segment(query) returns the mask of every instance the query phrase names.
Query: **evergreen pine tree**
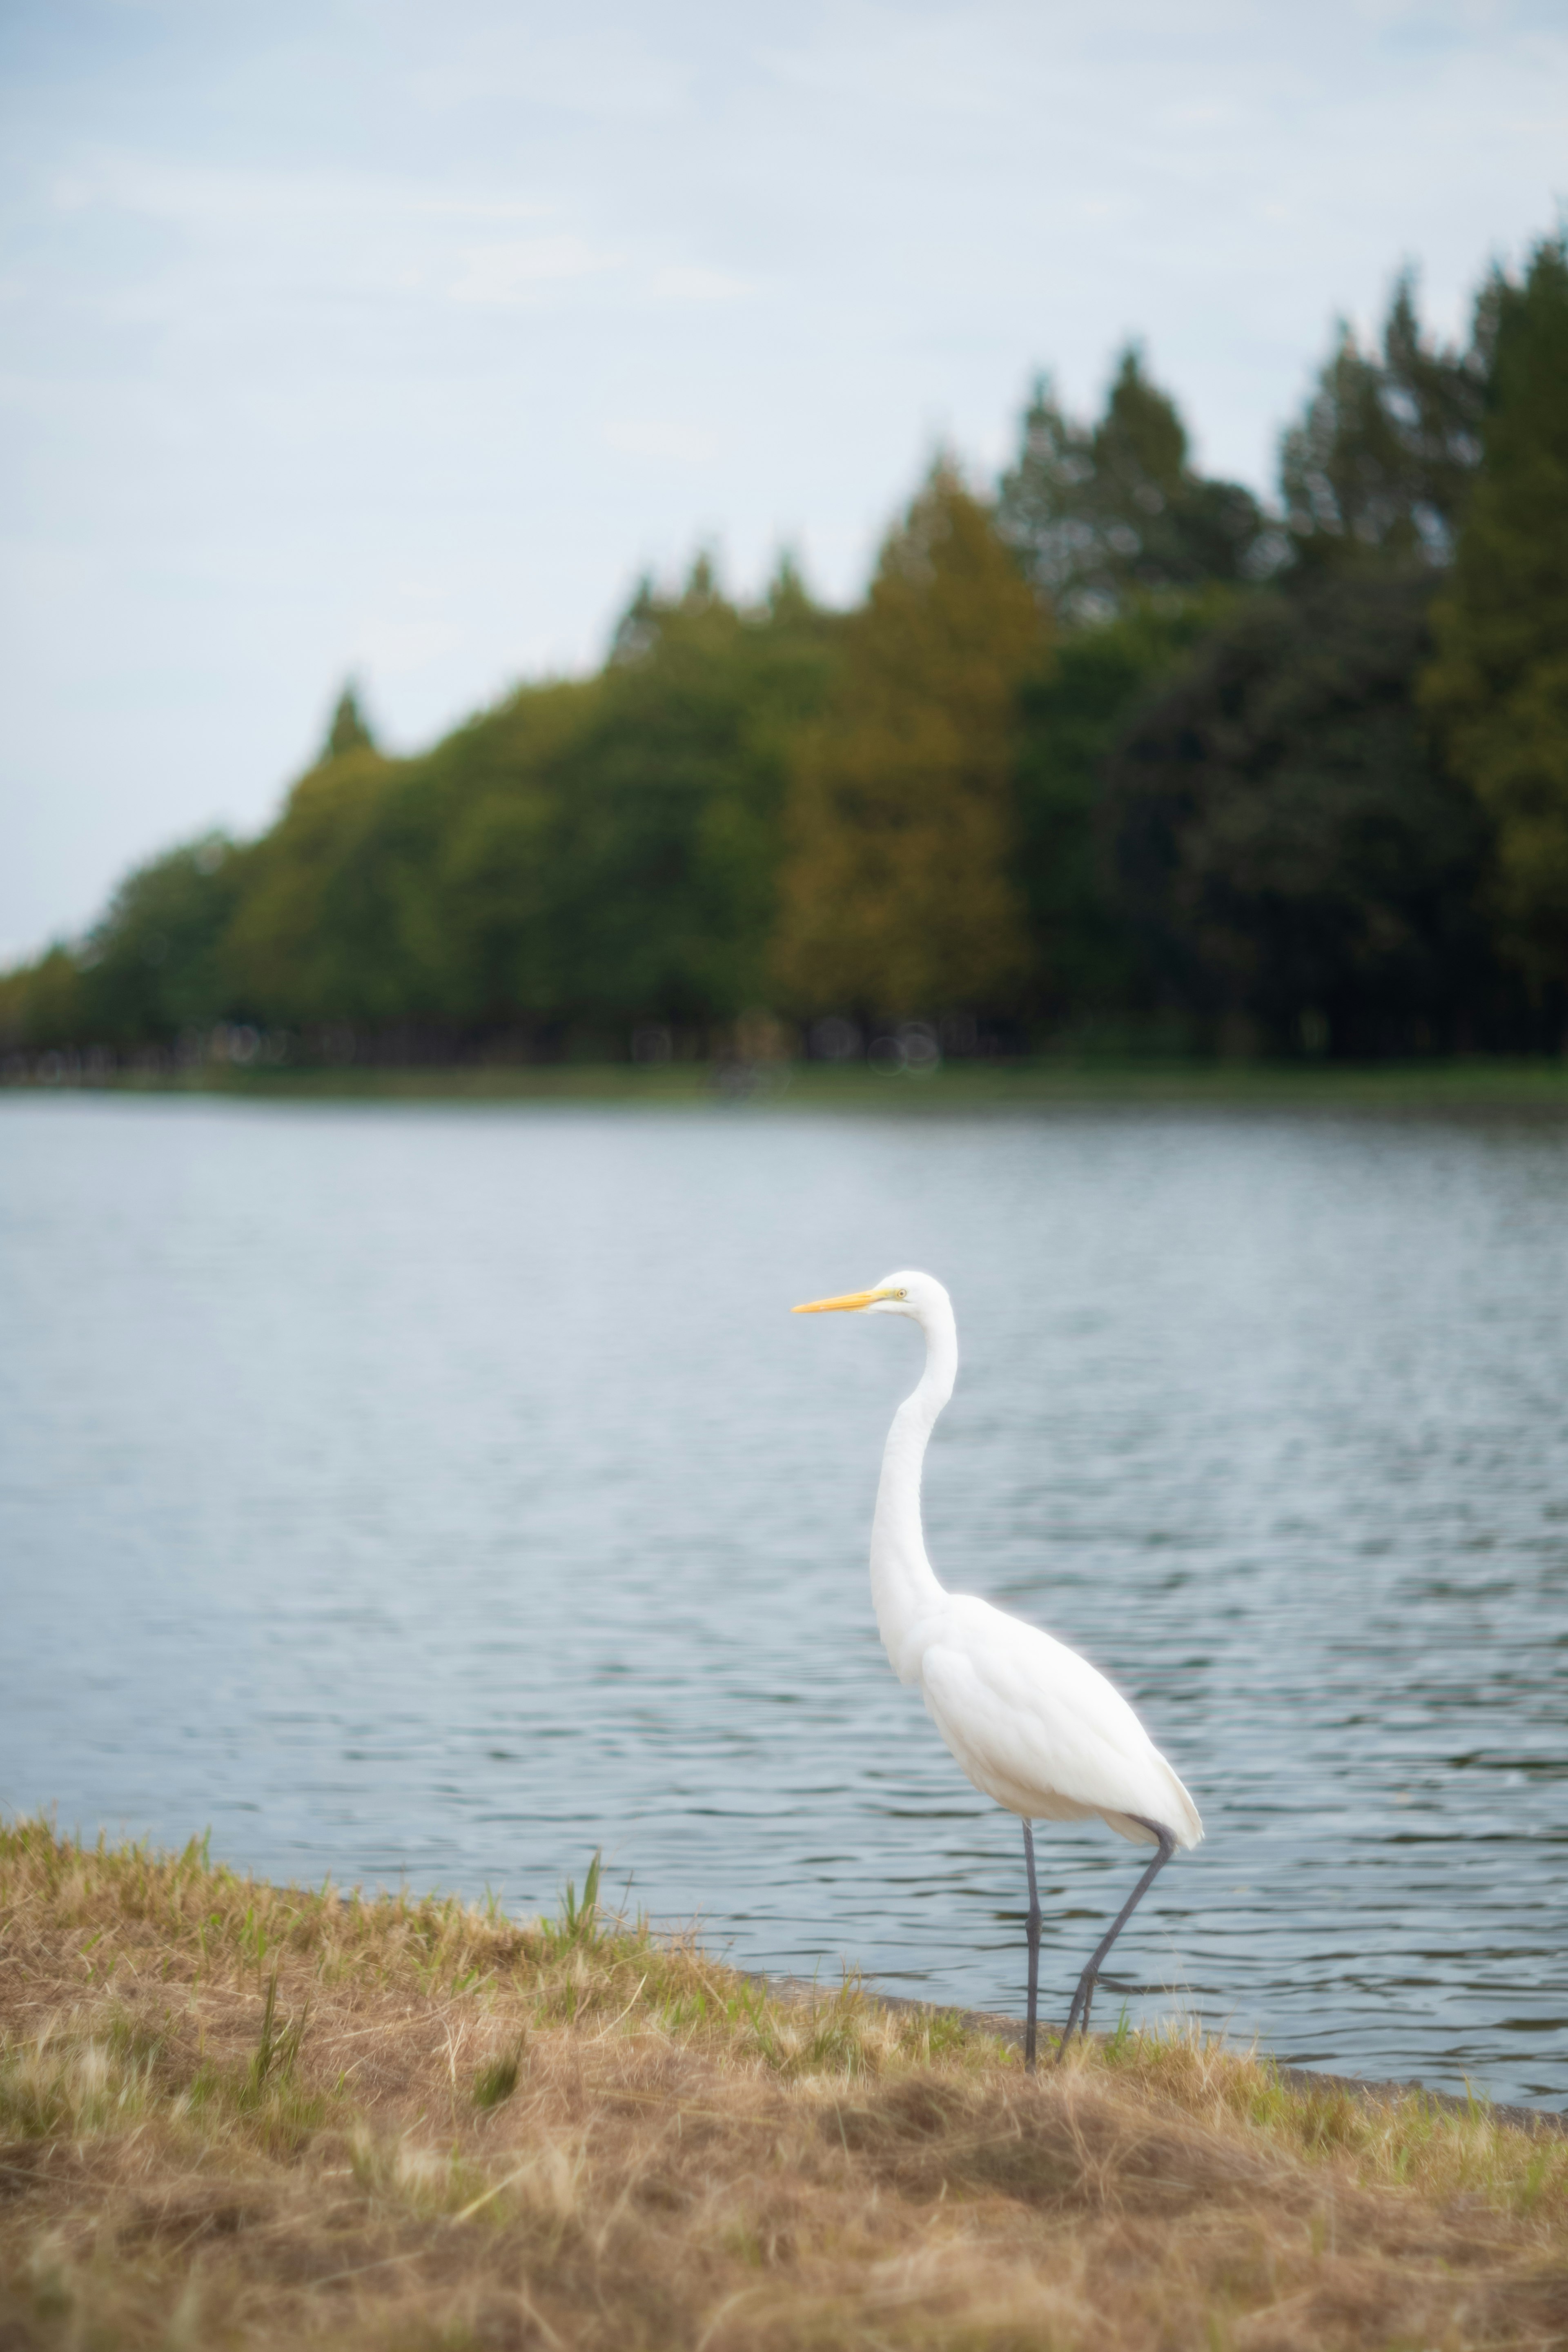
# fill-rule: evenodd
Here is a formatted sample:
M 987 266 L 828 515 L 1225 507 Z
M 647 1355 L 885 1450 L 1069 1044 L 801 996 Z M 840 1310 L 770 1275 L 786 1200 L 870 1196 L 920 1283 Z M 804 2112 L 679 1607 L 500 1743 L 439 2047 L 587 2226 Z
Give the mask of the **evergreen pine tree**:
M 1369 569 L 1294 581 L 1289 590 L 1238 603 L 1177 672 L 1131 715 L 1105 762 L 1101 819 L 1112 847 L 1121 904 L 1153 1004 L 1180 1008 L 1215 1035 L 1247 1036 L 1278 1051 L 1405 1052 L 1447 1046 L 1488 1022 L 1492 974 L 1476 896 L 1486 828 L 1473 794 L 1436 759 L 1414 693 L 1428 649 L 1432 583 L 1419 572 Z
M 1239 485 L 1203 478 L 1190 467 L 1187 434 L 1173 401 L 1146 375 L 1139 350 L 1130 346 L 1121 356 L 1101 421 L 1091 429 L 1068 419 L 1045 379 L 1038 383 L 1024 423 L 1021 455 L 1000 486 L 999 520 L 1004 537 L 1017 549 L 1032 580 L 1064 621 L 1107 619 L 1140 596 L 1246 580 L 1266 566 L 1268 552 L 1262 515 L 1251 493 Z
M 1298 562 L 1310 567 L 1403 569 L 1447 563 L 1479 458 L 1495 299 L 1493 285 L 1483 289 L 1468 349 L 1444 350 L 1423 334 L 1412 279 L 1406 272 L 1395 285 L 1379 350 L 1365 351 L 1344 323 L 1300 422 L 1286 434 L 1281 446 L 1280 482 L 1286 521 Z
M 1450 760 L 1489 811 L 1496 829 L 1500 945 L 1538 982 L 1568 987 L 1568 245 L 1561 237 L 1538 247 L 1522 283 L 1503 285 L 1496 296 L 1496 343 L 1480 469 L 1468 509 L 1450 584 L 1435 607 L 1436 657 L 1425 678 L 1425 700 L 1440 726 Z
M 334 709 L 321 755 L 321 764 L 356 751 L 375 749 L 374 740 L 359 702 L 355 682 L 351 678 L 344 685 Z

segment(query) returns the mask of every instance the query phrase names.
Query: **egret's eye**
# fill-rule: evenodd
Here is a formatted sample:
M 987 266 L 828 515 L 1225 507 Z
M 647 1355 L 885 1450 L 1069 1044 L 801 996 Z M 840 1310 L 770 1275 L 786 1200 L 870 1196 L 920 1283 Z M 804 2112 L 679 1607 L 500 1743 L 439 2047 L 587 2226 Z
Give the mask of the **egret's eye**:
M 907 1298 L 908 1295 L 907 1288 L 901 1287 L 897 1291 L 897 1297 L 901 1299 Z

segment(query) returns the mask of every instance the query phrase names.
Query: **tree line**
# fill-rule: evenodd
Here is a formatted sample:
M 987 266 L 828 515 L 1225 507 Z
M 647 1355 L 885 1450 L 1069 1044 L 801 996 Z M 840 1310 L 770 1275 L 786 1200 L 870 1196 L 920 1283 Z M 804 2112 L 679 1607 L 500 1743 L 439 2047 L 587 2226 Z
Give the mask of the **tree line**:
M 52 1052 L 157 1062 L 228 1037 L 236 1054 L 394 1059 L 760 1050 L 853 1054 L 906 1024 L 959 1049 L 1071 1043 L 1304 1054 L 1562 1049 L 1568 1028 L 1568 254 L 1560 236 L 1481 285 L 1466 340 L 1448 347 L 1423 328 L 1412 279 L 1400 279 L 1375 342 L 1342 330 L 1280 452 L 1277 506 L 1197 469 L 1181 416 L 1134 347 L 1122 354 L 1099 419 L 1073 418 L 1043 379 L 1024 415 L 1016 458 L 989 495 L 942 458 L 885 537 L 864 601 L 848 613 L 822 607 L 787 561 L 754 604 L 729 597 L 705 556 L 678 589 L 639 584 L 596 676 L 524 686 L 415 758 L 387 756 L 346 688 L 320 755 L 259 838 L 185 843 L 130 874 L 88 935 L 0 978 L 0 1045 L 20 1075 Z

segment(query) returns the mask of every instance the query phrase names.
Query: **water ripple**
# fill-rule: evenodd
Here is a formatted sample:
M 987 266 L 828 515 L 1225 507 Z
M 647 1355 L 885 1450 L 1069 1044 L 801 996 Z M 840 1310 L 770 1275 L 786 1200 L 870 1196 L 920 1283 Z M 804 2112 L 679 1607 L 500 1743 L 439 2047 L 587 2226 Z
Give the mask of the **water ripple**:
M 176 1840 L 210 1822 L 216 1852 L 267 1873 L 453 1885 L 535 1907 L 600 1843 L 633 1903 L 704 1927 L 743 1962 L 805 1973 L 849 1959 L 907 1990 L 1016 2009 L 1022 1970 L 1017 1830 L 963 1783 L 877 1647 L 864 1575 L 866 1529 L 886 1416 L 913 1373 L 908 1332 L 852 1323 L 790 1324 L 791 1301 L 926 1262 L 957 1297 L 965 1363 L 930 1471 L 931 1548 L 947 1579 L 1040 1618 L 1122 1682 L 1197 1795 L 1209 1839 L 1160 1881 L 1112 1991 L 1140 2015 L 1193 2011 L 1300 2062 L 1568 2104 L 1568 1745 L 1563 1735 L 1568 1619 L 1568 1139 L 1544 1125 L 1131 1111 L 924 1124 L 730 1113 L 381 1109 L 9 1098 L 0 1105 L 0 1538 L 11 1635 L 0 1664 L 0 1801 Z M 1131 1867 L 1127 1848 L 1088 1830 L 1041 1836 L 1047 1983 L 1059 2001 Z

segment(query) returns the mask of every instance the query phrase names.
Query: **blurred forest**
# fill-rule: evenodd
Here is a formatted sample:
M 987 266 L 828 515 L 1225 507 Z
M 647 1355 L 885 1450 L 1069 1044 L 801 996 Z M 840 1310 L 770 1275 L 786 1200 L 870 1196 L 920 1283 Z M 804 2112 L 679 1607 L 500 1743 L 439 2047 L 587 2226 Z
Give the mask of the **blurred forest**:
M 1177 408 L 1129 348 L 1098 421 L 1072 418 L 1042 379 L 1023 419 L 1016 459 L 989 497 L 942 458 L 888 534 L 862 605 L 825 610 L 785 561 L 759 604 L 733 602 L 703 556 L 679 590 L 639 585 L 595 677 L 524 686 L 417 757 L 385 755 L 347 687 L 319 755 L 259 839 L 188 842 L 132 872 L 89 933 L 0 978 L 0 1060 L 10 1077 L 242 1063 L 813 1055 L 918 1066 L 945 1054 L 1055 1050 L 1363 1055 L 1563 1050 L 1568 1035 L 1568 254 L 1560 236 L 1481 286 L 1463 347 L 1445 348 L 1422 328 L 1413 281 L 1401 279 L 1374 347 L 1342 330 L 1280 452 L 1277 507 L 1197 471 Z

